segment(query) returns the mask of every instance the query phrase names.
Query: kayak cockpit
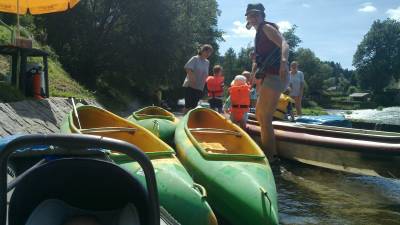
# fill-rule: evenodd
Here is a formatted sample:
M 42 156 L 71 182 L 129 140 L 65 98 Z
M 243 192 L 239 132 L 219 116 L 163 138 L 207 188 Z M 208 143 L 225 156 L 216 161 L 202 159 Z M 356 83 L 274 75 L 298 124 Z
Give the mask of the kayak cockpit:
M 213 111 L 200 108 L 191 111 L 185 128 L 187 135 L 192 142 L 202 154 L 208 157 L 231 157 L 236 160 L 240 158 L 245 159 L 250 159 L 265 158 L 264 154 L 255 143 L 251 141 L 251 140 L 245 132 L 237 126 L 227 120 L 219 114 Z
M 80 105 L 76 108 L 77 116 L 76 116 L 71 112 L 69 116 L 69 128 L 72 133 L 78 133 L 96 135 L 112 138 L 128 142 L 137 146 L 147 154 L 152 155 L 158 155 L 162 156 L 174 154 L 174 151 L 166 144 L 156 138 L 150 137 L 153 134 L 142 127 L 103 109 L 97 107 Z
M 175 115 L 170 112 L 160 107 L 154 106 L 149 106 L 133 113 L 133 117 L 138 120 L 144 119 L 157 118 L 164 119 L 172 121 L 175 121 Z

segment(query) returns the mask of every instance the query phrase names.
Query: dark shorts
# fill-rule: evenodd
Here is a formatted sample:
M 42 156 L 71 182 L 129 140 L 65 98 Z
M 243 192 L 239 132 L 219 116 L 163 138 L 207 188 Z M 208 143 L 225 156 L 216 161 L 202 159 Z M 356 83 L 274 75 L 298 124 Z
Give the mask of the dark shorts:
M 200 90 L 195 89 L 190 87 L 185 87 L 185 108 L 190 109 L 197 107 L 199 101 L 203 95 L 203 92 Z
M 223 104 L 222 99 L 214 98 L 212 98 L 208 100 L 211 109 L 218 109 L 219 112 L 222 111 Z

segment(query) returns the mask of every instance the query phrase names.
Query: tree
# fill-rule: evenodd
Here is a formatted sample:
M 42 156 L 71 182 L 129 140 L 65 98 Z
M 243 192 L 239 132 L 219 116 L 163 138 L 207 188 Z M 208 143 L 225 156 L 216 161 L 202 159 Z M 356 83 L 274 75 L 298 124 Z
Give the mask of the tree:
M 370 29 L 358 46 L 357 50 L 353 58 L 353 65 L 356 67 L 357 77 L 362 88 L 372 90 L 374 93 L 382 91 L 393 80 L 398 80 L 400 76 L 400 22 L 390 19 L 382 21 L 378 20 L 373 23 Z
M 252 63 L 250 56 L 250 53 L 254 52 L 254 47 L 247 46 L 249 47 L 245 48 L 241 48 L 241 49 L 237 56 L 237 69 L 239 70 L 238 73 L 240 73 L 244 70 L 251 71 Z
M 67 70 L 74 78 L 93 90 L 114 93 L 115 97 L 126 95 L 135 96 L 139 93 L 150 94 L 156 89 L 161 87 L 172 90 L 178 95 L 182 83 L 185 76 L 183 67 L 187 60 L 196 53 L 199 45 L 207 43 L 213 45 L 216 54 L 210 59 L 211 65 L 218 57 L 218 40 L 222 39 L 222 34 L 217 28 L 218 6 L 216 0 L 197 1 L 193 0 L 172 0 L 168 1 L 142 0 L 133 1 L 127 0 L 84 0 L 69 12 L 35 17 L 37 26 L 47 32 L 46 42 L 60 55 L 60 60 Z
M 238 72 L 237 65 L 237 61 L 236 54 L 233 48 L 229 48 L 226 52 L 224 56 L 223 64 L 225 80 L 226 82 L 230 82 Z
M 297 27 L 295 24 L 294 26 L 285 32 L 284 31 L 283 35 L 287 42 L 289 46 L 289 62 L 293 61 L 293 60 L 295 57 L 295 51 L 296 49 L 302 41 L 301 40 L 295 33 Z
M 323 83 L 327 78 L 332 77 L 332 67 L 329 65 L 321 62 L 319 58 L 315 56 L 314 51 L 313 53 L 310 49 L 300 48 L 295 52 L 295 59 L 299 64 L 299 68 L 304 74 L 305 80 L 308 86 L 307 92 L 310 93 L 316 92 L 317 93 L 324 91 Z

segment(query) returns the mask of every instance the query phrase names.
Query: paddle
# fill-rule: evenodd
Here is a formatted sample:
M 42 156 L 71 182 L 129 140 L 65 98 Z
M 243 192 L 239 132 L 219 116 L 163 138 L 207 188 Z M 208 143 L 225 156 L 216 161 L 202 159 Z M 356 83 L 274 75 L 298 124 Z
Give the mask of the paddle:
M 74 98 L 71 98 L 71 100 L 73 107 L 74 114 L 78 122 L 79 129 L 82 129 L 79 118 L 76 108 L 75 101 L 74 103 Z

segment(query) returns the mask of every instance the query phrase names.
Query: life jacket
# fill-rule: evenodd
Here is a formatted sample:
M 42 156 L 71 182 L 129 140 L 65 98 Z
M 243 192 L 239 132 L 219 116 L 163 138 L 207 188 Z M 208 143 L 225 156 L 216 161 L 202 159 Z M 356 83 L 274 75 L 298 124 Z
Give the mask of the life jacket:
M 241 85 L 239 86 L 231 86 L 229 89 L 231 104 L 231 114 L 233 119 L 238 122 L 242 120 L 244 114 L 249 111 L 250 101 L 250 87 L 247 85 Z
M 207 85 L 208 95 L 210 97 L 219 97 L 223 96 L 223 91 L 224 93 L 223 87 L 224 77 L 222 76 L 208 76 L 206 80 Z
M 289 95 L 281 94 L 276 110 L 273 115 L 274 119 L 280 120 L 284 120 L 286 115 L 288 112 L 288 105 L 294 103 L 294 101 L 291 97 L 287 96 Z
M 281 54 L 280 47 L 275 44 L 272 40 L 267 37 L 263 30 L 263 27 L 267 24 L 268 24 L 274 27 L 278 30 L 278 28 L 276 24 L 265 21 L 261 23 L 257 29 L 255 41 L 255 48 L 257 67 L 262 67 L 262 65 L 267 58 L 270 60 L 266 60 L 272 63 L 268 63 L 268 65 L 264 71 L 269 74 L 278 75 L 279 73 L 280 68 Z

